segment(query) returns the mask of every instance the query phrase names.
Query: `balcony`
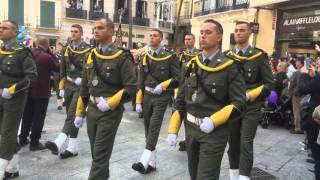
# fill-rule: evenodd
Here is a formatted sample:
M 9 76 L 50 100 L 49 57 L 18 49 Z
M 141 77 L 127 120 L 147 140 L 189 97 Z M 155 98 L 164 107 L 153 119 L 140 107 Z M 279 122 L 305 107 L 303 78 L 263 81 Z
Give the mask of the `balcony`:
M 66 17 L 71 18 L 83 19 L 87 19 L 87 12 L 86 10 L 82 10 L 76 9 L 66 8 Z
M 158 22 L 159 28 L 162 28 L 171 29 L 172 24 L 173 23 L 164 21 L 160 21 Z
M 146 18 L 137 17 L 133 17 L 133 25 L 144 26 L 149 26 L 150 24 L 150 19 Z M 123 21 L 120 23 L 125 24 L 129 24 L 129 18 L 127 16 L 123 16 L 125 17 L 122 17 L 121 21 Z M 119 23 L 119 21 L 120 17 L 115 15 L 114 17 L 114 21 L 115 23 Z
M 216 8 L 212 9 L 205 10 L 203 9 L 199 11 L 194 13 L 194 15 L 195 17 L 200 16 L 202 16 L 210 14 L 222 12 L 239 9 L 245 9 L 249 7 L 249 0 L 227 0 L 223 1 L 217 1 Z
M 137 17 L 133 17 L 133 23 L 134 25 L 143 26 L 149 26 L 150 24 L 150 19 L 146 18 Z
M 107 18 L 108 17 L 108 13 L 100 12 L 93 11 L 89 11 L 89 20 L 97 20 L 103 18 Z

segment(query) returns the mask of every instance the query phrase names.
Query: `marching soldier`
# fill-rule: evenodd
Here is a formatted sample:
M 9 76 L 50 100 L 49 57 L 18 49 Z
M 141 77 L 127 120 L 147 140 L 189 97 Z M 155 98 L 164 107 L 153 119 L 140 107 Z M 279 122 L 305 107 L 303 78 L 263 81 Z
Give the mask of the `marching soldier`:
M 227 56 L 234 58 L 237 62 L 245 80 L 246 85 L 247 109 L 242 117 L 230 123 L 230 131 L 229 148 L 228 152 L 230 167 L 230 180 L 249 180 L 253 163 L 253 143 L 259 121 L 262 117 L 261 107 L 262 107 L 264 98 L 267 97 L 270 91 L 273 87 L 273 76 L 268 62 L 268 58 L 265 52 L 249 45 L 249 39 L 252 33 L 248 22 L 237 22 L 235 29 L 235 38 L 236 44 L 235 48 L 226 52 Z
M 140 63 L 138 70 L 138 84 L 137 82 L 138 90 L 136 100 L 136 110 L 138 113 L 142 112 L 142 103 L 144 108 L 143 113 L 145 130 L 146 146 L 139 162 L 133 164 L 132 167 L 134 170 L 144 174 L 156 170 L 156 146 L 165 111 L 173 93 L 173 89 L 178 86 L 179 63 L 174 55 L 161 46 L 161 42 L 163 39 L 163 33 L 157 29 L 152 29 L 150 35 L 150 48 Z
M 185 35 L 184 42 L 185 46 L 185 50 L 182 51 L 179 57 L 180 65 L 180 67 L 184 66 L 182 65 L 188 62 L 197 55 L 200 51 L 194 47 L 195 42 L 195 38 L 194 34 L 190 33 L 188 33 Z M 179 150 L 181 151 L 185 151 L 186 149 L 185 144 L 185 140 L 184 140 L 179 143 Z M 178 88 L 176 88 L 175 91 L 175 97 L 178 92 Z
M 180 80 L 179 91 L 175 104 L 176 109 L 171 118 L 169 124 L 167 141 L 169 145 L 174 146 L 176 143 L 177 135 L 183 119 L 183 113 L 186 112 L 185 128 L 186 136 L 186 143 L 188 160 L 189 172 L 191 180 L 215 180 L 219 179 L 221 162 L 225 148 L 227 144 L 229 133 L 227 122 L 235 117 L 240 115 L 245 109 L 246 105 L 245 100 L 245 84 L 243 79 L 240 75 L 237 67 L 232 59 L 226 57 L 219 49 L 219 45 L 223 35 L 223 29 L 220 23 L 212 19 L 208 19 L 201 25 L 200 36 L 200 45 L 203 51 L 184 66 Z
M 82 127 L 85 115 L 87 119 L 87 130 L 91 147 L 92 159 L 92 164 L 89 177 L 89 180 L 104 180 L 109 178 L 109 161 L 112 151 L 116 133 L 119 125 L 121 121 L 124 109 L 123 103 L 129 100 L 129 95 L 135 92 L 136 84 L 136 77 L 134 69 L 134 64 L 130 52 L 116 47 L 112 42 L 112 37 L 114 33 L 114 23 L 109 19 L 101 19 L 96 21 L 94 27 L 95 37 L 99 44 L 99 46 L 91 51 L 88 58 L 82 75 L 83 79 L 80 91 L 80 95 L 77 104 L 76 117 L 73 123 L 78 127 Z M 87 114 L 85 114 L 85 109 L 87 106 Z
M 72 41 L 70 45 L 65 50 L 63 58 L 61 59 L 60 74 L 61 79 L 59 85 L 59 96 L 64 97 L 65 101 L 67 116 L 61 133 L 57 137 L 54 141 L 50 141 L 46 142 L 46 146 L 53 154 L 58 155 L 63 159 L 66 158 L 73 157 L 78 155 L 78 144 L 77 137 L 79 128 L 75 127 L 73 122 L 75 118 L 76 104 L 79 96 L 79 92 L 82 79 L 81 78 L 82 70 L 85 58 L 88 54 L 90 50 L 89 45 L 82 41 L 83 31 L 82 27 L 78 24 L 71 25 L 71 35 Z M 69 140 L 67 149 L 60 153 L 62 146 L 67 139 L 69 135 Z
M 17 45 L 16 38 L 19 30 L 17 25 L 14 21 L 6 20 L 0 24 L 0 40 L 4 41 L 4 45 L 0 51 L 0 95 L 1 93 L 0 102 L 0 125 L 1 129 L 0 158 L 0 179 L 17 177 L 19 176 L 18 161 L 18 154 L 19 148 L 17 140 L 17 135 L 28 93 L 27 90 L 31 82 L 37 78 L 37 72 L 35 63 L 32 54 L 30 50 Z

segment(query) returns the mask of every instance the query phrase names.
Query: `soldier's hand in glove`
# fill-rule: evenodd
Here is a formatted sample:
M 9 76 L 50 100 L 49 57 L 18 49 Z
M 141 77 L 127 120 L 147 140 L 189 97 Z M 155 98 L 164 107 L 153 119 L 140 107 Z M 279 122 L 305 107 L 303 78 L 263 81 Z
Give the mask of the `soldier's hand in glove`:
M 110 110 L 110 107 L 106 101 L 103 97 L 100 97 L 99 99 L 99 103 L 97 104 L 97 108 L 98 107 L 100 111 L 104 112 Z
M 75 80 L 75 84 L 78 86 L 82 85 L 81 84 L 82 79 L 79 77 L 78 76 Z
M 250 100 L 250 96 L 249 93 L 246 93 L 246 101 L 249 101 Z
M 136 112 L 141 113 L 142 111 L 142 105 L 140 104 L 136 104 L 136 108 L 135 106 L 136 110 Z
M 214 125 L 212 119 L 208 117 L 204 117 L 206 118 L 203 118 L 203 121 L 200 126 L 201 131 L 202 131 L 208 134 L 209 133 L 213 131 L 214 129 Z
M 2 96 L 4 99 L 8 99 L 12 98 L 12 96 L 9 91 L 8 88 L 4 88 L 2 92 Z
M 154 88 L 154 92 L 152 93 L 159 95 L 161 94 L 163 90 L 161 84 L 159 84 Z
M 84 118 L 79 116 L 76 116 L 74 122 L 75 127 L 77 128 L 81 128 L 84 120 Z
M 59 96 L 63 98 L 65 93 L 64 89 L 60 89 L 59 92 Z
M 171 146 L 175 146 L 177 142 L 177 135 L 175 134 L 168 134 L 167 139 L 168 144 Z
M 312 116 L 315 122 L 318 122 L 316 123 L 320 124 L 320 105 L 316 107 L 313 112 Z

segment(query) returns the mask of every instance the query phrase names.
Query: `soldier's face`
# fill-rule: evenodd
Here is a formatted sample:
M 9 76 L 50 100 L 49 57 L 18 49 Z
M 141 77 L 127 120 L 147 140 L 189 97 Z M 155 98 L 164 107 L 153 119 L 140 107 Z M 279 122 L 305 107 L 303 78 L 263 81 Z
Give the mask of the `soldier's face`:
M 0 23 L 0 40 L 1 40 L 5 42 L 15 38 L 17 34 L 17 30 L 14 28 L 10 22 L 4 22 Z
M 155 31 L 151 31 L 150 36 L 150 44 L 152 47 L 156 47 L 159 46 L 163 39 L 160 35 L 159 32 Z
M 70 32 L 71 34 L 71 39 L 74 41 L 80 41 L 83 35 L 83 33 L 81 33 L 79 29 L 74 27 L 72 27 Z
M 186 47 L 189 48 L 193 48 L 195 43 L 195 40 L 193 36 L 191 35 L 186 35 L 184 41 Z
M 236 25 L 234 32 L 234 35 L 235 41 L 238 45 L 239 44 L 247 43 L 251 35 L 251 33 L 252 33 L 247 24 L 240 24 Z
M 208 49 L 213 48 L 219 45 L 219 44 L 222 39 L 222 34 L 220 34 L 217 32 L 217 28 L 215 24 L 211 23 L 204 23 L 201 25 L 200 36 L 200 47 L 203 49 Z
M 107 28 L 107 23 L 106 21 L 102 19 L 103 20 L 95 21 L 94 30 L 95 38 L 98 42 L 102 42 L 110 39 L 111 37 L 112 39 L 113 31 L 113 30 L 109 28 Z

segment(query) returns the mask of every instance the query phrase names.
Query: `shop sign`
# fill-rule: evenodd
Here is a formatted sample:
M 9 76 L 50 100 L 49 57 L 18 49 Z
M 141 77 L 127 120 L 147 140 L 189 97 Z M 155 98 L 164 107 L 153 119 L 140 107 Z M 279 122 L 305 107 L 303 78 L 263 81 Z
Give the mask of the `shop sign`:
M 292 33 L 299 32 L 306 32 L 320 30 L 320 15 L 314 15 L 312 16 L 308 16 L 291 18 L 282 20 L 280 28 L 280 32 L 284 32 L 289 33 L 294 32 Z

